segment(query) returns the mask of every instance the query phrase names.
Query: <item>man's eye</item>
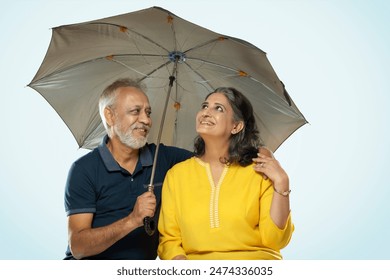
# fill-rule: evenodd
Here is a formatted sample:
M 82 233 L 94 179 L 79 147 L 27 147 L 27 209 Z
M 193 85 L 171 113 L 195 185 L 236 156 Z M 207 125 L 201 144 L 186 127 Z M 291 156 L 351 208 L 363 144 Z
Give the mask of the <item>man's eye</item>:
M 131 114 L 135 114 L 133 115 L 138 114 L 140 113 L 140 110 L 138 109 L 133 109 L 128 112 Z

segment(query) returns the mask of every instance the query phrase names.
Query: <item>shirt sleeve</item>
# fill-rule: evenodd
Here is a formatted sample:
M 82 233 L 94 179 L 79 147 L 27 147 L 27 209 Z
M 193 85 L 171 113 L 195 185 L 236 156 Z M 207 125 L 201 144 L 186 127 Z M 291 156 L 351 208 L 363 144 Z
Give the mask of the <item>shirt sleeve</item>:
M 184 149 L 171 146 L 166 146 L 162 144 L 161 145 L 161 149 L 162 147 L 165 151 L 164 155 L 165 154 L 167 156 L 169 167 L 171 167 L 178 163 L 188 159 L 192 157 L 193 155 L 193 153 L 189 151 Z
M 83 213 L 96 213 L 96 196 L 91 178 L 86 171 L 80 164 L 74 163 L 70 169 L 67 180 L 65 188 L 65 209 L 67 216 L 74 214 Z
M 294 229 L 294 225 L 291 219 L 291 211 L 290 213 L 285 226 L 283 229 L 280 229 L 273 221 L 270 214 L 270 210 L 274 191 L 272 183 L 270 180 L 263 180 L 261 187 L 263 191 L 260 199 L 260 217 L 259 226 L 260 234 L 262 239 L 262 243 L 266 246 L 275 250 L 280 250 L 287 246 L 291 239 Z
M 161 260 L 170 260 L 178 255 L 186 255 L 184 250 L 182 247 L 182 242 L 180 228 L 177 222 L 175 201 L 173 179 L 173 172 L 171 169 L 167 174 L 163 184 L 162 193 L 162 204 L 158 226 L 158 229 L 160 233 L 160 242 L 158 248 L 158 254 Z

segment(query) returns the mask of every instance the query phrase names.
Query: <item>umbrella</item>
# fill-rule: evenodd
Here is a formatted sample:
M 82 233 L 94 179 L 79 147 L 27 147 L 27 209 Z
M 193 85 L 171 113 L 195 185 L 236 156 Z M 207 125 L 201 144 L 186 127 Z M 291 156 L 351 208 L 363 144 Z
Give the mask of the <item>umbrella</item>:
M 160 140 L 166 144 L 186 148 L 192 150 L 195 133 L 194 117 L 206 95 L 219 86 L 232 86 L 243 92 L 252 103 L 256 111 L 256 117 L 262 139 L 269 148 L 274 151 L 296 130 L 307 122 L 285 90 L 283 83 L 279 80 L 264 52 L 246 41 L 216 33 L 187 21 L 162 8 L 154 7 L 148 9 L 83 23 L 61 26 L 52 29 L 52 38 L 46 55 L 38 71 L 29 86 L 39 92 L 57 112 L 71 131 L 80 147 L 90 149 L 96 147 L 105 133 L 98 111 L 98 100 L 101 93 L 106 86 L 118 78 L 129 77 L 142 81 L 147 86 L 147 92 L 153 111 L 153 117 L 162 117 L 166 95 L 170 88 L 169 77 L 174 76 L 175 80 L 169 98 L 164 129 Z M 157 141 L 159 127 L 155 125 L 150 132 L 149 141 Z
M 130 13 L 82 23 L 60 26 L 52 29 L 52 38 L 46 55 L 38 71 L 29 86 L 39 92 L 57 112 L 71 131 L 80 147 L 90 149 L 96 147 L 105 133 L 98 111 L 98 99 L 104 88 L 118 78 L 131 77 L 145 84 L 153 113 L 153 118 L 161 118 L 160 126 L 154 125 L 150 132 L 149 141 L 186 148 L 192 150 L 195 136 L 195 116 L 206 95 L 219 86 L 234 87 L 243 93 L 252 102 L 261 137 L 265 145 L 274 151 L 295 131 L 307 122 L 285 89 L 268 60 L 264 51 L 243 40 L 214 32 L 185 20 L 160 7 L 152 7 Z

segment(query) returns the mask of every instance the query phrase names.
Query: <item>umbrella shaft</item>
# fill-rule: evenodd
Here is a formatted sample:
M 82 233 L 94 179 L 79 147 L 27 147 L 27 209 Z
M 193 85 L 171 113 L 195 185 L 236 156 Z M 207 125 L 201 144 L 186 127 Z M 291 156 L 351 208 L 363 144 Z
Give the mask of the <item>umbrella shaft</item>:
M 177 69 L 177 58 L 174 63 L 174 67 L 172 75 L 169 78 L 170 81 L 164 107 L 160 125 L 157 139 L 156 144 L 156 149 L 154 157 L 152 169 L 150 182 L 149 186 L 153 186 L 157 159 L 158 158 L 159 144 L 160 146 L 161 137 L 165 119 L 165 117 L 168 105 L 170 95 L 174 80 L 175 80 L 175 76 Z

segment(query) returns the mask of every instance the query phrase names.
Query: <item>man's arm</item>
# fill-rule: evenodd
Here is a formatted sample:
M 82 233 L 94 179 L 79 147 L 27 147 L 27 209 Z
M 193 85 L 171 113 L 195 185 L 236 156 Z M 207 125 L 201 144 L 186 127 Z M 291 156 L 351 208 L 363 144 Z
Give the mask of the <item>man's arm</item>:
M 156 206 L 156 200 L 154 194 L 150 192 L 146 192 L 138 197 L 133 211 L 126 217 L 106 226 L 95 228 L 91 228 L 93 216 L 93 213 L 86 213 L 70 215 L 68 218 L 68 236 L 69 246 L 73 256 L 77 259 L 81 259 L 89 256 L 96 255 L 104 251 L 135 229 L 143 225 L 143 218 L 148 216 L 153 218 Z

